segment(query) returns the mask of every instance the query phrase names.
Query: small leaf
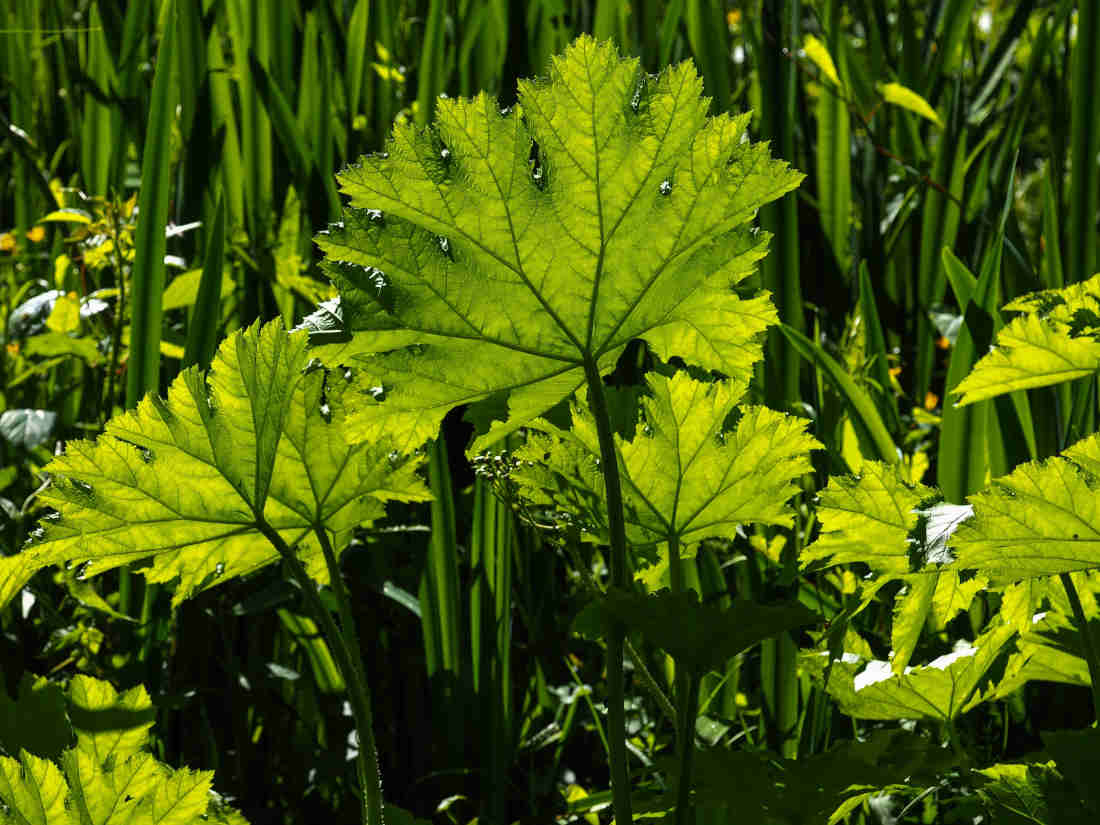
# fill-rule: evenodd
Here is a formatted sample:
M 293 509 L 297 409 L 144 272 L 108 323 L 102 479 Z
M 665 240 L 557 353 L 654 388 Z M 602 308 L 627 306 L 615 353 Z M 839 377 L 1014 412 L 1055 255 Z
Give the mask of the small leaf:
M 68 223 L 74 223 L 86 225 L 91 224 L 93 219 L 91 214 L 84 210 L 69 207 L 52 211 L 45 216 L 39 219 L 39 223 L 57 222 Z
M 787 502 L 797 491 L 794 480 L 812 469 L 808 453 L 821 445 L 805 432 L 807 421 L 762 407 L 738 405 L 747 387 L 740 381 L 700 382 L 681 372 L 669 378 L 654 373 L 646 378 L 652 395 L 641 397 L 641 412 L 632 441 L 618 440 L 629 541 L 637 548 L 655 548 L 671 541 L 682 547 L 705 538 L 734 535 L 738 525 L 752 523 L 789 525 L 792 517 Z M 519 463 L 512 476 L 526 497 L 576 513 L 592 533 L 602 535 L 606 532 L 603 480 L 597 463 L 600 453 L 595 422 L 582 405 L 572 406 L 573 428 L 565 433 L 542 421 L 531 425 L 550 434 L 529 436 L 528 443 L 514 453 Z M 730 432 L 723 432 L 727 418 L 737 409 L 742 415 Z
M 68 293 L 58 297 L 46 321 L 46 327 L 53 332 L 65 334 L 76 332 L 80 328 L 81 310 L 81 305 L 76 293 Z
M 803 47 L 806 55 L 834 85 L 840 88 L 841 84 L 835 64 L 825 44 L 813 35 L 807 35 L 804 41 Z
M 880 85 L 879 90 L 886 102 L 908 110 L 935 123 L 939 128 L 943 129 L 943 124 L 937 113 L 923 97 L 908 87 L 893 82 Z
M 918 505 L 935 495 L 933 490 L 920 484 L 908 484 L 902 468 L 873 461 L 864 462 L 860 477 L 833 476 L 819 496 L 820 504 L 818 512 L 822 527 L 818 539 L 803 550 L 800 561 L 804 567 L 823 560 L 829 565 L 859 562 L 865 563 L 878 573 L 902 575 L 913 572 L 913 547 L 908 539 L 919 523 Z
M 162 298 L 163 310 L 167 310 L 192 307 L 197 300 L 203 269 L 194 269 L 181 273 L 173 278 L 164 291 Z M 235 287 L 234 282 L 231 278 L 223 277 L 220 283 L 220 298 L 225 299 L 233 293 Z

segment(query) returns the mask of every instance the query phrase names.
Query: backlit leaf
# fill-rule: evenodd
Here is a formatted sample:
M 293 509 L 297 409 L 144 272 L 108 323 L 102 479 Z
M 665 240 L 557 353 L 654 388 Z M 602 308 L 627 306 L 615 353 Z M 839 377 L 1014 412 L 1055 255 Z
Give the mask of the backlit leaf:
M 940 657 L 924 666 L 906 668 L 904 673 L 896 674 L 888 661 L 874 660 L 866 662 L 848 654 L 828 667 L 829 677 L 826 689 L 844 713 L 856 718 L 885 720 L 924 718 L 949 721 L 987 698 L 982 679 L 1015 634 L 1015 628 L 1001 625 L 979 637 L 973 645 L 962 644 L 953 652 Z M 804 667 L 822 677 L 827 669 L 827 654 L 811 654 L 803 658 Z
M 614 47 L 583 36 L 552 62 L 549 78 L 519 83 L 519 105 L 503 113 L 491 97 L 438 101 L 435 128 L 420 132 L 410 124 L 397 126 L 384 154 L 367 157 L 338 176 L 352 203 L 341 225 L 316 239 L 342 297 L 343 316 L 355 340 L 319 349 L 321 359 L 355 366 L 358 401 L 349 433 L 369 440 L 390 432 L 400 449 L 415 446 L 434 435 L 446 411 L 460 404 L 507 401 L 507 420 L 495 422 L 474 446 L 477 450 L 531 420 L 585 384 L 585 364 L 608 373 L 629 341 L 642 337 L 659 358 L 678 357 L 743 381 L 761 355 L 760 335 L 777 317 L 766 293 L 744 298 L 734 290 L 766 252 L 767 237 L 749 226 L 758 208 L 796 187 L 802 176 L 770 157 L 765 145 L 742 141 L 749 116 L 708 115 L 701 81 L 690 61 L 667 70 L 654 80 L 643 73 L 637 60 L 620 58 Z
M 1065 456 L 1021 465 L 1008 475 L 993 482 L 989 489 L 970 497 L 976 515 L 959 527 L 952 544 L 958 553 L 958 566 L 976 569 L 996 583 L 1008 583 L 1025 578 L 1100 567 L 1100 491 L 1093 480 L 1071 458 L 1086 462 L 1097 449 L 1100 436 L 1094 435 L 1066 451 Z
M 905 86 L 895 82 L 882 84 L 878 89 L 886 102 L 908 110 L 935 123 L 938 127 L 943 128 L 943 123 L 939 116 L 923 96 Z
M 629 540 L 637 547 L 654 547 L 674 540 L 680 547 L 708 537 L 733 536 L 738 525 L 753 523 L 790 525 L 793 517 L 786 502 L 798 491 L 793 481 L 812 469 L 808 453 L 821 445 L 805 432 L 807 421 L 757 406 L 740 407 L 741 419 L 726 433 L 723 426 L 746 391 L 743 381 L 700 382 L 681 372 L 669 378 L 653 373 L 647 379 L 652 395 L 641 398 L 641 414 L 633 440 L 617 439 Z M 603 485 L 598 463 L 599 447 L 595 422 L 582 405 L 574 405 L 572 430 L 563 433 L 541 422 L 533 426 L 547 428 L 549 435 L 530 435 L 528 443 L 515 452 L 520 465 L 512 476 L 527 497 L 579 513 L 600 536 L 606 530 Z
M 977 363 L 972 371 L 952 392 L 962 397 L 956 403 L 968 404 L 1013 391 L 1052 385 L 1094 374 L 1100 366 L 1100 274 L 1062 289 L 1040 291 L 1020 297 L 1006 305 L 1003 309 L 1023 313 L 998 332 L 992 350 Z
M 46 520 L 41 535 L 21 554 L 0 558 L 0 604 L 6 603 L 36 570 L 55 564 L 86 565 L 85 576 L 148 557 L 153 563 L 142 571 L 150 581 L 180 580 L 175 602 L 222 580 L 252 572 L 280 558 L 260 528 L 268 527 L 299 553 L 311 574 L 323 583 L 328 576 L 312 531 L 325 528 L 337 548 L 343 548 L 357 524 L 382 516 L 384 500 L 426 500 L 428 493 L 416 474 L 418 461 L 398 457 L 389 441 L 353 444 L 346 425 L 345 382 L 341 377 L 326 378 L 324 370 L 307 370 L 306 332 L 286 333 L 278 322 L 236 333 L 221 345 L 208 378 L 195 367 L 184 371 L 170 386 L 166 400 L 148 396 L 136 410 L 113 418 L 97 442 L 72 442 L 47 468 L 54 481 L 40 498 L 59 512 L 57 520 Z

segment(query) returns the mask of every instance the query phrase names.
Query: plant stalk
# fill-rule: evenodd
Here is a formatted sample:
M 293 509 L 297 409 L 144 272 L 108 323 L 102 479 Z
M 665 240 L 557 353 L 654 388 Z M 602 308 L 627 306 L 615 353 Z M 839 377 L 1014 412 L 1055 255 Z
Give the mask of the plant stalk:
M 369 687 L 361 665 L 357 635 L 348 597 L 332 547 L 322 528 L 315 531 L 321 542 L 343 629 L 338 626 L 320 598 L 314 582 L 296 553 L 277 532 L 257 513 L 257 528 L 278 551 L 289 567 L 336 658 L 346 684 L 358 738 L 357 766 L 363 798 L 362 825 L 384 825 L 381 779 L 374 738 Z
M 675 669 L 675 700 L 677 712 L 676 733 L 679 767 L 679 776 L 675 819 L 676 825 L 687 825 L 691 821 L 690 798 L 691 786 L 691 772 L 694 748 L 694 733 L 700 685 L 700 676 L 686 667 L 685 663 L 677 661 Z M 684 590 L 682 563 L 678 536 L 672 535 L 668 540 L 670 585 L 673 593 L 678 593 Z
M 693 758 L 695 749 L 694 738 L 700 683 L 699 673 L 689 671 L 678 665 L 676 672 L 677 687 L 681 686 L 681 674 L 683 670 L 683 693 L 677 693 L 677 706 L 679 713 L 677 740 L 680 749 L 679 760 L 679 774 L 675 818 L 676 825 L 691 825 L 694 821 L 691 800 Z
M 622 493 L 615 443 L 601 374 L 594 357 L 586 356 L 584 363 L 590 411 L 596 423 L 600 450 L 601 471 L 604 479 L 608 510 L 608 521 L 611 557 L 610 573 L 612 585 L 626 591 L 628 584 L 627 555 Z M 619 620 L 612 620 L 607 635 L 608 731 L 613 805 L 617 825 L 630 825 L 633 821 L 631 808 L 629 770 L 627 759 L 625 721 L 625 686 L 623 668 L 625 627 Z
M 1100 660 L 1097 656 L 1097 652 L 1079 596 L 1070 573 L 1061 573 L 1059 577 L 1067 595 L 1075 619 L 1080 630 L 1082 648 L 1087 664 L 1090 678 L 1094 708 L 1094 717 L 1100 720 Z

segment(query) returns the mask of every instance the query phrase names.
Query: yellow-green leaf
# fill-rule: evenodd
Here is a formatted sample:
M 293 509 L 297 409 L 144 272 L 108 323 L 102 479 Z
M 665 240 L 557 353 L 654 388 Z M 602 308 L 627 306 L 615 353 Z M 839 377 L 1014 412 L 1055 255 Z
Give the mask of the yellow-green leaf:
M 425 131 L 408 124 L 396 126 L 385 154 L 369 156 L 339 174 L 342 191 L 351 198 L 342 226 L 316 239 L 328 258 L 327 270 L 340 290 L 345 322 L 360 341 L 349 348 L 319 350 L 319 358 L 356 367 L 356 391 L 361 394 L 351 421 L 353 436 L 368 439 L 387 432 L 408 449 L 433 436 L 449 408 L 486 401 L 504 414 L 474 446 L 478 450 L 535 418 L 585 384 L 585 364 L 607 374 L 631 339 L 644 339 L 660 359 L 672 357 L 746 381 L 762 354 L 761 335 L 778 318 L 767 294 L 741 298 L 732 288 L 749 276 L 766 250 L 767 236 L 753 232 L 751 223 L 759 207 L 793 189 L 803 176 L 771 157 L 765 145 L 743 141 L 749 116 L 709 115 L 701 80 L 690 60 L 649 78 L 636 59 L 622 59 L 613 45 L 582 36 L 552 61 L 548 79 L 519 82 L 519 106 L 505 112 L 491 96 L 438 101 L 435 127 Z
M 806 55 L 834 85 L 839 87 L 841 84 L 835 64 L 825 44 L 813 35 L 808 35 L 804 41 L 803 48 Z
M 929 103 L 920 94 L 905 86 L 895 82 L 882 84 L 879 89 L 885 102 L 901 107 L 933 122 L 939 127 L 943 129 L 943 124 L 939 116 Z
M 429 494 L 415 472 L 420 461 L 395 456 L 392 441 L 354 444 L 347 431 L 346 382 L 341 378 L 326 382 L 323 370 L 307 370 L 306 333 L 288 333 L 276 322 L 235 333 L 221 345 L 208 378 L 195 367 L 184 371 L 170 386 L 166 400 L 148 396 L 136 410 L 112 418 L 98 442 L 73 441 L 47 468 L 53 480 L 41 499 L 60 513 L 57 520 L 46 521 L 35 541 L 21 553 L 0 558 L 0 604 L 6 603 L 37 569 L 56 564 L 86 564 L 85 576 L 148 557 L 152 563 L 141 571 L 150 581 L 180 580 L 175 602 L 226 579 L 254 571 L 281 557 L 262 531 L 268 528 L 298 552 L 310 573 L 323 582 L 328 578 L 314 531 L 325 529 L 336 547 L 344 548 L 355 526 L 383 515 L 384 500 L 426 500 Z

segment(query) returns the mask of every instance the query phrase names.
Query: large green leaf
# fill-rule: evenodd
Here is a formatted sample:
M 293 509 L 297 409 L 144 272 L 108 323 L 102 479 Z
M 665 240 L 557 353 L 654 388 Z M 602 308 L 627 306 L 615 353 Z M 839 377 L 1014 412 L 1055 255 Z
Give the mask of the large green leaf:
M 489 96 L 439 102 L 435 127 L 423 132 L 408 124 L 397 126 L 384 154 L 367 157 L 338 175 L 343 191 L 352 199 L 342 224 L 317 238 L 343 299 L 344 320 L 355 339 L 319 350 L 321 359 L 357 366 L 356 388 L 364 395 L 351 420 L 351 435 L 369 440 L 391 433 L 400 447 L 414 446 L 434 435 L 446 411 L 462 403 L 507 401 L 507 418 L 481 437 L 479 448 L 529 421 L 586 383 L 585 365 L 606 373 L 631 339 L 643 338 L 663 360 L 673 356 L 744 381 L 761 355 L 760 333 L 777 318 L 767 294 L 741 298 L 734 290 L 766 252 L 767 237 L 749 227 L 758 207 L 795 188 L 802 176 L 770 157 L 766 146 L 743 141 L 748 115 L 707 117 L 701 82 L 690 61 L 649 78 L 636 59 L 621 59 L 614 47 L 583 36 L 551 63 L 549 78 L 519 83 L 519 105 L 503 112 Z
M 863 663 L 858 656 L 847 655 L 829 664 L 826 654 L 809 654 L 802 660 L 809 671 L 821 676 L 828 674 L 827 691 L 843 712 L 856 718 L 887 720 L 928 718 L 943 721 L 951 720 L 988 698 L 991 691 L 983 690 L 983 679 L 1016 631 L 1011 625 L 1000 625 L 979 637 L 973 645 L 960 644 L 956 650 L 923 666 L 907 668 L 902 674 L 895 673 L 890 662 L 877 660 Z
M 88 564 L 83 573 L 98 573 L 138 559 L 151 558 L 152 564 L 142 570 L 149 581 L 179 580 L 175 602 L 227 578 L 252 572 L 280 558 L 262 530 L 273 531 L 298 552 L 312 575 L 324 583 L 328 573 L 313 531 L 325 529 L 337 547 L 343 547 L 356 525 L 383 515 L 384 500 L 425 500 L 429 495 L 416 473 L 418 460 L 398 457 L 387 439 L 354 445 L 347 429 L 346 381 L 307 368 L 306 332 L 286 333 L 278 322 L 237 333 L 222 343 L 208 378 L 194 367 L 183 372 L 170 386 L 166 400 L 148 396 L 136 410 L 112 419 L 97 442 L 73 442 L 47 468 L 53 482 L 40 498 L 58 511 L 59 518 L 45 520 L 41 533 L 23 553 L 0 559 L 0 604 L 5 604 L 37 569 L 56 564 Z
M 632 441 L 617 438 L 629 539 L 636 548 L 651 548 L 671 540 L 682 546 L 709 537 L 733 535 L 739 524 L 758 523 L 790 526 L 793 517 L 786 503 L 798 490 L 793 481 L 812 469 L 808 452 L 821 446 L 805 432 L 807 421 L 757 406 L 737 407 L 746 387 L 743 381 L 700 382 L 681 372 L 669 378 L 654 373 L 647 378 L 652 395 L 641 398 L 641 414 Z M 600 453 L 595 422 L 582 405 L 572 405 L 573 426 L 569 431 L 560 431 L 541 421 L 533 426 L 547 431 L 530 435 L 527 443 L 514 453 L 519 465 L 512 475 L 526 498 L 577 513 L 599 535 L 606 533 L 603 485 L 598 459 Z M 726 433 L 725 422 L 738 409 L 741 419 Z
M 145 751 L 153 713 L 148 695 L 141 685 L 119 696 L 109 683 L 78 675 L 70 684 L 68 695 L 74 714 L 75 746 L 61 753 L 57 763 L 21 750 L 17 759 L 0 755 L 0 825 L 195 825 L 203 820 L 248 825 L 241 815 L 224 805 L 212 803 L 211 784 L 212 772 L 170 769 Z
M 5 690 L 0 686 L 0 752 L 16 757 L 22 749 L 40 757 L 55 758 L 71 743 L 72 733 L 66 712 L 64 695 L 58 686 L 44 678 L 25 673 L 19 684 L 17 696 L 9 700 Z
M 1024 313 L 998 332 L 992 350 L 977 363 L 972 372 L 952 391 L 961 397 L 958 404 L 969 404 L 1012 391 L 1052 385 L 1094 374 L 1100 367 L 1100 274 L 1062 289 L 1041 291 L 1018 298 L 1006 305 L 1003 309 Z
M 1002 825 L 1089 825 L 1097 821 L 1100 809 L 1086 802 L 1078 786 L 1064 777 L 1059 766 L 1052 761 L 1045 763 L 997 764 L 976 772 L 989 781 L 980 788 L 979 793 L 994 815 L 992 821 Z
M 942 503 L 939 492 L 921 484 L 909 484 L 899 467 L 868 460 L 858 477 L 835 476 L 821 493 L 818 513 L 822 529 L 817 539 L 802 552 L 802 566 L 863 563 L 877 576 L 864 595 L 864 607 L 883 584 L 892 579 L 902 579 L 907 587 L 897 595 L 891 632 L 893 651 L 890 660 L 896 674 L 907 668 L 929 618 L 938 629 L 968 607 L 976 594 L 987 582 L 982 576 L 962 580 L 958 570 L 946 565 L 953 559 L 947 547 L 956 528 L 972 514 L 970 506 Z
M 958 566 L 978 569 L 996 583 L 1006 583 L 1025 578 L 1100 567 L 1100 492 L 1093 475 L 1100 462 L 1100 435 L 1093 435 L 1064 451 L 1063 456 L 1019 466 L 1010 474 L 993 482 L 988 490 L 970 497 L 975 515 L 959 527 L 952 544 L 957 552 Z
M 863 562 L 878 573 L 899 575 L 912 572 L 921 565 L 914 565 L 915 554 L 909 540 L 919 521 L 918 506 L 936 495 L 934 490 L 919 484 L 909 484 L 898 467 L 875 461 L 866 461 L 858 477 L 834 476 L 820 493 L 818 513 L 821 529 L 818 539 L 803 550 L 800 560 L 805 567 L 822 561 L 828 564 Z

